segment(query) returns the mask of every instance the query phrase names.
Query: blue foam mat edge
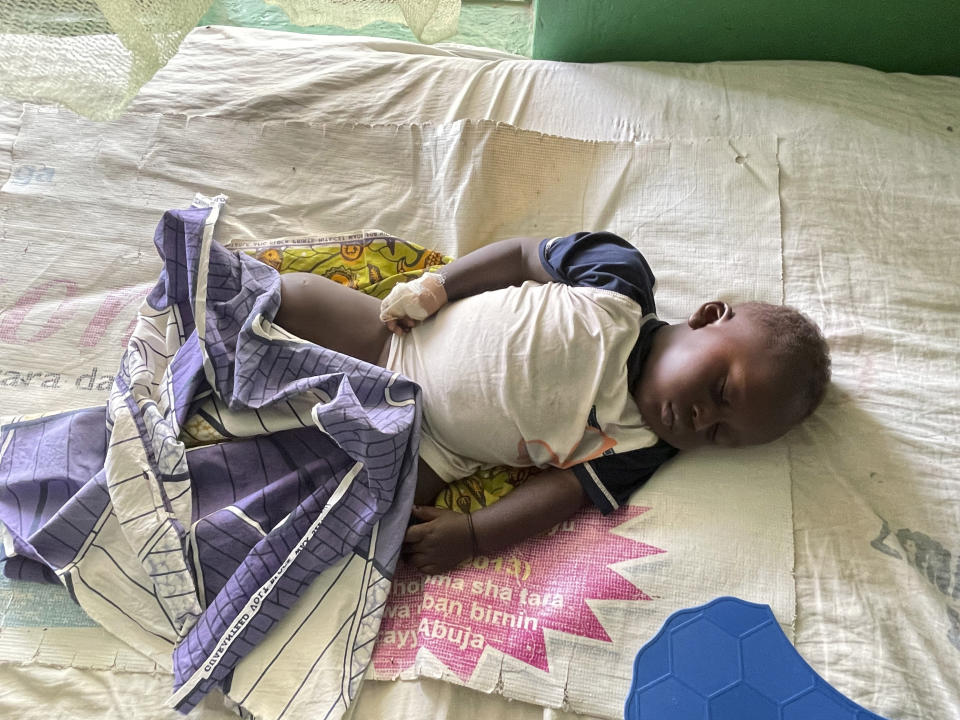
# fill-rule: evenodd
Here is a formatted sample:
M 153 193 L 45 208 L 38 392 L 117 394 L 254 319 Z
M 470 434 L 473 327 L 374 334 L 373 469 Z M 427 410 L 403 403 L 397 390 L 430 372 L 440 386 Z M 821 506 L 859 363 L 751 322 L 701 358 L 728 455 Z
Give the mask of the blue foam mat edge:
M 623 712 L 626 720 L 812 720 L 885 720 L 846 697 L 821 678 L 798 653 L 781 629 L 769 605 L 752 603 L 733 597 L 719 597 L 704 605 L 677 611 L 670 615 L 656 635 L 639 650 L 634 661 L 634 674 Z

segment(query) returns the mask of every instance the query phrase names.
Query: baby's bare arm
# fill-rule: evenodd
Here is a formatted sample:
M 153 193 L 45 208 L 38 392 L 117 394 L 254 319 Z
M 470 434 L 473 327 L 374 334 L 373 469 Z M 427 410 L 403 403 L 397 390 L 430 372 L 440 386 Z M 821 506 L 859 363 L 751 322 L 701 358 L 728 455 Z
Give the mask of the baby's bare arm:
M 529 279 L 546 284 L 552 279 L 542 265 L 539 258 L 539 244 L 543 238 L 531 237 L 518 237 L 498 241 L 469 253 L 447 265 L 440 270 L 445 279 L 445 288 L 450 301 L 487 291 L 518 285 Z
M 472 514 L 478 554 L 494 554 L 525 539 L 544 532 L 572 515 L 582 507 L 587 497 L 572 470 L 551 469 L 532 477 L 495 503 Z M 405 535 L 404 548 L 407 558 L 422 572 L 430 574 L 444 572 L 451 569 L 474 553 L 468 518 L 456 512 L 432 507 L 416 507 L 413 514 L 421 523 L 410 527 Z
M 484 292 L 519 285 L 528 280 L 545 283 L 552 279 L 539 260 L 539 248 L 541 239 L 534 237 L 518 237 L 499 241 L 474 251 L 439 269 L 406 284 L 395 287 L 381 304 L 381 318 L 391 332 L 401 334 L 410 330 L 418 323 L 435 313 L 446 303 Z

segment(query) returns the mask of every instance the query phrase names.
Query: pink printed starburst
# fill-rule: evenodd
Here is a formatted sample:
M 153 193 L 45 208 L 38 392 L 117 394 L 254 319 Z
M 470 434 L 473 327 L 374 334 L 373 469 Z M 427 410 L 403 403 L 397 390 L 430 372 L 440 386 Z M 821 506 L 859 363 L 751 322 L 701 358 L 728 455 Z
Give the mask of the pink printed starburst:
M 609 643 L 611 639 L 584 600 L 589 598 L 639 601 L 652 599 L 607 566 L 616 562 L 663 553 L 662 549 L 612 533 L 613 528 L 646 512 L 650 508 L 626 506 L 605 517 L 594 509 L 584 510 L 545 535 L 526 540 L 498 556 L 478 558 L 450 573 L 426 577 L 402 562 L 397 568 L 372 660 L 378 675 L 393 677 L 413 665 L 419 647 L 424 647 L 465 682 L 475 670 L 483 650 L 488 645 L 543 671 L 549 670 L 544 631 L 549 629 Z

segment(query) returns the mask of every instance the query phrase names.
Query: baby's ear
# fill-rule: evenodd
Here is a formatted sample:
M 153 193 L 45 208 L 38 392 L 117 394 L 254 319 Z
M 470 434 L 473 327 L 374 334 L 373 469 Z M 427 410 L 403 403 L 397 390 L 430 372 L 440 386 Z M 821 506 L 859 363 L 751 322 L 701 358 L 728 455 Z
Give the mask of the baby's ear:
M 702 304 L 688 319 L 688 324 L 690 328 L 695 330 L 717 322 L 722 319 L 732 317 L 733 313 L 732 308 L 726 303 L 720 300 L 716 300 Z

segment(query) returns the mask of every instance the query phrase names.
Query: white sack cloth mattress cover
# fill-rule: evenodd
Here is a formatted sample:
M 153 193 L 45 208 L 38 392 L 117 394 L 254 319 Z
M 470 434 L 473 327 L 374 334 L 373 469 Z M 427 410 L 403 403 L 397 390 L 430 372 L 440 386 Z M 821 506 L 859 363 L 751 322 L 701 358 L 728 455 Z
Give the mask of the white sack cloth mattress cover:
M 816 63 L 721 63 L 701 66 L 641 63 L 590 66 L 532 62 L 480 52 L 420 47 L 387 41 L 316 38 L 214 28 L 194 31 L 168 69 L 147 86 L 132 110 L 156 113 L 171 102 L 163 85 L 167 72 L 203 73 L 204 96 L 176 99 L 182 113 L 239 119 L 377 123 L 441 123 L 464 119 L 492 119 L 533 130 L 578 138 L 618 140 L 774 135 L 778 136 L 784 299 L 819 320 L 834 348 L 835 384 L 822 411 L 787 438 L 793 494 L 797 605 L 796 645 L 818 672 L 857 701 L 890 718 L 957 717 L 960 706 L 957 554 L 960 550 L 960 444 L 954 435 L 960 343 L 956 327 L 960 185 L 960 79 L 883 74 L 850 66 Z M 419 683 L 367 683 L 355 708 L 354 717 L 410 717 L 416 713 L 467 717 L 551 715 L 555 713 L 423 680 Z M 165 677 L 104 675 L 89 670 L 89 682 L 128 689 L 152 682 L 163 689 Z M 2 143 L 7 148 L 17 132 L 18 107 L 4 105 Z M 32 668 L 3 666 L 3 678 L 28 692 Z M 86 705 L 81 689 L 70 713 Z
M 254 237 L 370 222 L 431 246 L 522 234 L 536 227 L 550 237 L 573 227 L 612 227 L 640 241 L 661 278 L 688 274 L 735 297 L 779 301 L 781 261 L 775 137 L 629 142 L 592 142 L 549 136 L 483 120 L 427 125 L 267 123 L 174 114 L 132 114 L 106 124 L 88 123 L 67 112 L 27 107 L 13 150 L 13 179 L 0 188 L 9 205 L 3 223 L 16 235 L 19 271 L 4 287 L 17 301 L 0 323 L 0 334 L 11 339 L 0 401 L 25 410 L 95 402 L 129 318 L 108 319 L 157 269 L 144 238 L 158 211 L 201 187 L 216 187 L 239 200 L 218 214 L 214 238 Z M 280 621 L 227 673 L 222 651 L 237 623 L 216 620 L 230 630 L 200 665 L 216 669 L 230 696 L 259 718 L 289 717 L 353 695 L 354 682 L 335 682 L 341 654 L 326 649 L 320 634 L 347 639 L 333 598 L 362 597 L 385 615 L 368 679 L 439 677 L 514 699 L 611 717 L 621 713 L 635 653 L 673 611 L 729 594 L 770 603 L 790 633 L 795 608 L 789 477 L 784 445 L 776 443 L 754 451 L 745 466 L 735 453 L 697 453 L 663 467 L 630 506 L 603 518 L 596 510 L 580 513 L 555 532 L 421 585 L 422 577 L 401 565 L 393 581 L 401 588 L 383 606 L 382 585 L 330 568 L 304 591 L 258 592 L 277 601 L 267 616 Z M 70 585 L 85 610 L 118 638 L 167 667 L 171 648 L 165 621 L 121 589 L 125 580 L 100 554 L 81 553 Z M 57 434 L 31 420 L 5 429 L 0 447 L 0 482 L 17 479 L 3 496 L 4 519 L 41 554 L 64 529 L 38 525 L 32 506 L 50 513 L 56 488 L 23 449 L 39 432 L 50 449 Z M 207 558 L 206 531 L 241 538 L 251 524 L 213 510 L 202 478 L 233 476 L 232 443 L 223 443 L 219 470 L 200 469 L 211 448 L 196 449 L 195 502 L 180 524 L 205 531 L 191 546 L 194 557 Z M 89 642 L 76 646 L 77 629 L 47 630 L 22 659 L 43 662 L 72 650 L 71 667 L 100 667 L 106 637 L 91 628 Z M 212 602 L 194 627 L 206 626 L 211 607 L 222 617 L 235 603 L 235 572 L 226 586 L 201 558 L 196 575 Z M 253 421 L 205 407 L 206 415 L 240 438 L 268 426 L 282 444 L 282 420 Z M 668 279 L 657 299 L 666 313 L 688 302 Z M 51 589 L 18 583 L 9 589 L 43 607 Z M 119 559 L 127 542 L 102 534 L 94 546 Z M 129 481 L 109 491 L 118 516 L 129 503 Z M 204 325 L 210 338 L 237 302 L 233 300 Z M 259 517 L 265 542 L 279 541 L 267 516 Z M 364 654 L 354 653 L 350 679 L 367 667 Z M 56 613 L 40 613 L 34 626 L 62 621 Z M 155 570 L 127 561 L 124 575 Z M 54 289 L 62 284 L 74 295 L 61 302 Z M 157 634 L 139 632 L 128 616 Z M 8 625 L 17 626 L 20 613 L 8 613 Z M 103 261 L 118 256 L 132 260 L 115 265 Z M 599 679 L 589 667 L 609 668 Z M 71 443 L 71 468 L 80 463 Z M 47 561 L 64 547 L 56 541 Z

